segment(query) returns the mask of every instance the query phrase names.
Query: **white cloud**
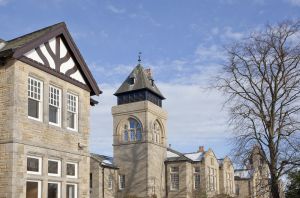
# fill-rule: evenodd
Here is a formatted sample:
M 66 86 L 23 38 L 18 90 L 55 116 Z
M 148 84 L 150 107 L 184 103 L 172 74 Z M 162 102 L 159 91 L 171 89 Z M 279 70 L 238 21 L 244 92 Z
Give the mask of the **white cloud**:
M 224 28 L 224 31 L 222 35 L 226 38 L 225 39 L 239 40 L 243 38 L 244 37 L 244 33 L 235 31 L 234 32 L 232 28 L 227 26 L 227 27 Z
M 10 0 L 0 0 L 0 6 L 2 6 L 6 5 L 9 1 Z
M 122 8 L 119 8 L 113 5 L 108 5 L 107 8 L 108 10 L 116 14 L 122 14 L 126 12 L 126 10 Z
M 167 99 L 163 103 L 163 107 L 168 113 L 168 142 L 172 144 L 172 147 L 178 148 L 182 152 L 192 151 L 196 150 L 199 145 L 205 145 L 214 149 L 219 149 L 219 153 L 228 153 L 230 149 L 225 143 L 230 134 L 228 133 L 226 112 L 222 111 L 223 97 L 215 90 L 209 90 L 204 88 L 207 84 L 207 78 L 210 74 L 212 70 L 208 69 L 200 74 L 194 76 L 194 78 L 199 78 L 198 84 L 185 84 L 169 82 L 167 83 L 156 82 L 161 91 Z M 112 95 L 115 92 L 119 85 L 102 84 L 101 87 L 104 93 L 98 98 L 99 104 L 95 107 L 92 108 L 91 119 L 91 137 L 90 139 L 91 151 L 108 155 L 112 155 L 112 122 L 111 107 L 116 105 L 116 97 Z
M 202 45 L 198 46 L 195 52 L 195 53 L 197 57 L 195 61 L 198 62 L 214 61 L 214 62 L 218 61 L 222 61 L 226 59 L 226 55 L 223 49 L 218 45 L 212 44 L 214 45 L 206 46 Z
M 292 5 L 296 6 L 300 6 L 300 0 L 284 0 L 286 1 Z

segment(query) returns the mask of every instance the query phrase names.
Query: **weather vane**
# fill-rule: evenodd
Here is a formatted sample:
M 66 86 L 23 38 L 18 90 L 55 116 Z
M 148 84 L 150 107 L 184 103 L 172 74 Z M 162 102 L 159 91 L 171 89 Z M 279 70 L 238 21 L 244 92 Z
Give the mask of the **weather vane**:
M 138 59 L 139 65 L 141 62 L 141 56 L 142 52 L 139 52 Z

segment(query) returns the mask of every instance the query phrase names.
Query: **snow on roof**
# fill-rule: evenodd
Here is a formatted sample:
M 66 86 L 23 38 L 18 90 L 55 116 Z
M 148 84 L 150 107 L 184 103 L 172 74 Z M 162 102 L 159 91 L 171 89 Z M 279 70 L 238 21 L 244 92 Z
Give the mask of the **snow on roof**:
M 194 161 L 201 161 L 204 155 L 204 152 L 198 152 L 194 153 L 190 153 L 184 154 L 184 156 Z
M 181 157 L 179 155 L 175 153 L 168 150 L 167 153 L 167 158 L 174 157 Z
M 102 164 L 107 164 L 112 165 L 112 163 L 113 165 L 112 160 L 104 160 L 103 159 Z
M 251 178 L 251 171 L 246 169 L 242 169 L 238 170 L 235 170 L 234 172 L 235 176 L 246 179 Z

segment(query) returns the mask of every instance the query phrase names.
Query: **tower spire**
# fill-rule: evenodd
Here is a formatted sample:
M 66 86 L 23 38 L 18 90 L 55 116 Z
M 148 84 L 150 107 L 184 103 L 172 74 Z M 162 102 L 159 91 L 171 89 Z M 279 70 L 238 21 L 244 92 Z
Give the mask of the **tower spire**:
M 138 63 L 140 66 L 141 60 L 141 56 L 142 52 L 137 53 L 139 54 L 138 57 Z

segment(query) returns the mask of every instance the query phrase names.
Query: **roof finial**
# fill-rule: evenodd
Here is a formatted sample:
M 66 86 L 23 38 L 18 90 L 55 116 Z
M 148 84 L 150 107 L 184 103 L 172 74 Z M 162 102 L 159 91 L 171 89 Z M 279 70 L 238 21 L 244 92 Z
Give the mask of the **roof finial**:
M 142 52 L 139 52 L 138 59 L 139 65 L 141 62 L 141 56 Z

